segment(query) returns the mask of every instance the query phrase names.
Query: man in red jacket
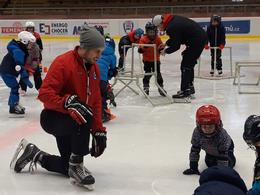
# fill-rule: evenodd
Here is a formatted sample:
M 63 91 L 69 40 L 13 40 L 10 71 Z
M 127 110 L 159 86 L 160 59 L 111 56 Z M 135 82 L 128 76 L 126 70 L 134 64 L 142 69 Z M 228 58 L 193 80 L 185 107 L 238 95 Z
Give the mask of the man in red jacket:
M 44 106 L 40 120 L 42 128 L 48 133 L 53 135 L 56 139 L 58 149 L 61 156 L 50 155 L 40 150 L 33 144 L 22 140 L 20 144 L 20 148 L 24 148 L 24 151 L 20 158 L 17 158 L 19 152 L 16 153 L 11 163 L 11 167 L 17 172 L 21 172 L 25 165 L 31 162 L 30 169 L 37 163 L 49 171 L 60 173 L 69 177 L 75 183 L 91 190 L 95 180 L 89 171 L 83 166 L 83 157 L 89 153 L 96 158 L 103 153 L 106 147 L 106 129 L 103 127 L 101 115 L 101 100 L 99 84 L 100 73 L 96 61 L 99 58 L 104 47 L 104 39 L 94 27 L 83 26 L 80 35 L 80 46 L 57 57 L 52 63 L 40 90 L 38 98 L 43 102 Z M 89 150 L 89 144 L 90 132 L 92 135 L 92 146 Z

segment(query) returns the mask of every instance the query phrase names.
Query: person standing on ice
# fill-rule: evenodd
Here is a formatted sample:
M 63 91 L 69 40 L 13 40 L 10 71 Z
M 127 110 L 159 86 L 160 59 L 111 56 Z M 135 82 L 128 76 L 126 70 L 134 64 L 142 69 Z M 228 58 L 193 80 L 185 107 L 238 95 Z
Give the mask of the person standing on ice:
M 163 88 L 163 80 L 160 69 L 161 67 L 160 56 L 160 52 L 163 47 L 164 47 L 161 39 L 158 35 L 158 30 L 156 26 L 150 22 L 148 22 L 145 26 L 145 33 L 141 38 L 139 42 L 141 43 L 139 44 L 155 44 L 156 46 L 156 58 L 155 60 L 154 51 L 154 47 L 150 47 L 140 46 L 137 51 L 143 55 L 144 73 L 148 74 L 155 71 L 154 63 L 155 65 L 156 62 L 157 76 L 157 82 L 162 89 L 158 88 L 158 91 L 161 96 L 166 96 L 166 92 Z M 143 79 L 143 88 L 146 94 L 149 95 L 150 81 L 152 75 L 145 75 Z
M 39 59 L 37 59 L 37 66 L 33 65 L 33 72 L 31 72 L 34 77 L 35 86 L 38 91 L 41 86 L 42 82 L 41 74 L 42 70 L 41 60 L 42 62 L 42 53 L 43 47 L 42 40 L 39 33 L 35 31 L 35 26 L 34 22 L 30 21 L 27 21 L 25 24 L 25 30 L 33 34 L 36 39 L 35 43 L 36 44 L 32 46 L 32 48 L 29 53 L 29 57 L 30 59 L 33 55 L 34 57 L 39 55 Z M 25 94 L 27 90 L 27 86 L 24 84 L 22 80 L 20 80 L 19 85 L 21 86 L 22 94 Z M 37 50 L 38 54 L 33 54 L 32 56 L 32 51 L 36 52 Z M 30 73 L 30 70 L 27 72 Z M 28 64 L 31 65 L 33 64 Z
M 12 40 L 8 43 L 7 47 L 8 53 L 4 57 L 1 63 L 0 68 L 0 75 L 7 87 L 11 88 L 11 90 L 8 102 L 9 108 L 9 113 L 16 116 L 20 115 L 21 116 L 25 114 L 25 108 L 19 104 L 19 84 L 16 77 L 20 76 L 20 80 L 22 80 L 25 86 L 32 88 L 33 86 L 29 79 L 29 76 L 24 66 L 28 55 L 28 51 L 32 46 L 33 42 L 35 41 L 35 37 L 30 33 L 26 31 L 23 31 L 18 34 L 18 40 Z
M 120 38 L 119 45 L 118 44 L 119 57 L 120 55 L 119 60 L 118 67 L 119 71 L 124 71 L 124 63 L 125 57 L 127 53 L 127 52 L 130 47 L 126 47 L 125 50 L 125 54 L 124 51 L 124 46 L 127 45 L 131 46 L 133 42 L 134 43 L 139 43 L 140 38 L 141 38 L 144 33 L 144 32 L 141 28 L 137 28 L 137 29 L 130 32 L 126 35 Z
M 190 96 L 195 94 L 195 91 L 193 83 L 194 79 L 194 67 L 197 63 L 197 60 L 200 56 L 202 52 L 207 41 L 207 36 L 204 30 L 200 27 L 198 23 L 188 18 L 182 16 L 168 14 L 164 15 L 156 15 L 152 20 L 153 24 L 158 27 L 161 31 L 165 31 L 169 38 L 166 42 L 164 50 L 160 53 L 163 55 L 172 53 L 180 49 L 180 47 L 182 44 L 186 45 L 186 49 L 182 52 L 181 73 L 181 85 L 180 90 L 177 94 L 172 96 L 174 99 L 187 101 L 190 97 Z
M 90 154 L 95 157 L 102 155 L 106 147 L 106 129 L 102 124 L 100 85 L 100 72 L 96 62 L 100 56 L 105 45 L 104 37 L 93 27 L 86 26 L 81 27 L 80 36 L 80 45 L 76 47 L 72 50 L 60 55 L 53 61 L 40 89 L 38 99 L 44 103 L 44 108 L 41 113 L 40 120 L 41 125 L 44 130 L 55 137 L 60 156 L 52 155 L 42 151 L 35 145 L 23 139 L 20 144 L 11 162 L 11 167 L 17 173 L 21 172 L 28 163 L 30 163 L 30 170 L 33 171 L 34 165 L 39 164 L 48 171 L 59 173 L 69 177 L 73 183 L 77 184 L 86 188 L 92 191 L 95 180 L 90 171 L 84 167 L 83 160 L 84 156 Z M 89 150 L 90 134 L 92 134 L 92 146 Z M 22 154 L 18 159 L 17 157 L 20 152 L 20 148 L 24 149 Z
M 211 17 L 210 24 L 207 28 L 207 33 L 210 46 L 211 47 L 218 47 L 218 49 L 211 49 L 211 69 L 210 73 L 213 77 L 215 69 L 217 69 L 219 75 L 222 75 L 222 61 L 221 57 L 222 53 L 222 49 L 224 49 L 226 43 L 226 39 L 225 35 L 226 33 L 225 28 L 222 24 L 221 21 L 221 17 L 217 15 L 214 15 Z M 205 46 L 205 49 L 209 49 L 209 45 L 207 43 Z

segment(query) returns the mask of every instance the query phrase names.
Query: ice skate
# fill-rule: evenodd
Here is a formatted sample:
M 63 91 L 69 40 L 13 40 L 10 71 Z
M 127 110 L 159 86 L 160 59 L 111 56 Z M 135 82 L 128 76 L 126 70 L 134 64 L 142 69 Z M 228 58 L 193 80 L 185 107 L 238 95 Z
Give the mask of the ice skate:
M 93 184 L 95 183 L 95 179 L 94 178 L 88 170 L 84 167 L 83 162 L 83 156 L 72 155 L 70 158 L 69 166 L 69 170 L 68 173 L 70 178 L 70 182 L 75 185 L 77 185 L 85 188 L 89 190 L 94 190 L 94 188 Z
M 176 94 L 172 96 L 173 99 L 175 103 L 191 103 L 190 90 L 186 90 L 184 91 L 180 91 Z
M 191 86 L 190 87 L 190 98 L 192 99 L 196 99 L 195 94 L 195 89 L 193 85 Z
M 212 76 L 214 76 L 214 71 L 215 70 L 211 69 L 210 74 Z
M 222 76 L 223 73 L 222 70 L 218 70 L 218 76 Z
M 149 87 L 144 87 L 143 89 L 145 93 L 149 96 Z
M 12 117 L 15 118 L 24 117 L 25 113 L 25 108 L 18 103 L 13 106 L 10 106 L 9 111 L 9 117 L 12 118 Z
M 161 87 L 162 89 L 162 91 L 159 87 L 158 90 L 159 94 L 164 97 L 166 97 L 167 91 L 166 93 L 166 89 L 165 91 L 163 87 Z
M 40 155 L 45 153 L 42 151 L 35 145 L 31 143 L 24 139 L 22 139 L 18 146 L 12 159 L 10 164 L 10 168 L 14 170 L 14 171 L 18 173 L 22 171 L 27 164 L 30 163 L 29 171 L 31 172 L 31 173 L 35 171 L 37 167 L 36 166 L 36 162 L 37 162 Z M 18 157 L 20 153 L 23 149 L 23 153 L 20 155 L 19 159 Z

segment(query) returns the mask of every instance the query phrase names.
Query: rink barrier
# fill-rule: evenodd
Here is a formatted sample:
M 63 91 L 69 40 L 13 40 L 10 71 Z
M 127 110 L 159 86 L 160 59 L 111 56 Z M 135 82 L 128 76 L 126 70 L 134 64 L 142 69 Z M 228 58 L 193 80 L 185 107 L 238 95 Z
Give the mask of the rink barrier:
M 198 60 L 198 74 L 194 76 L 199 79 L 216 80 L 228 79 L 232 79 L 234 78 L 233 71 L 232 53 L 232 47 L 228 46 L 224 47 L 224 49 L 229 49 L 229 62 L 230 70 L 229 74 L 227 74 L 224 72 L 223 71 L 223 75 L 215 75 L 217 74 L 216 65 L 216 53 L 218 49 L 221 49 L 218 47 L 209 47 L 209 51 L 208 49 L 209 53 L 211 49 L 214 49 L 214 72 L 213 76 L 210 75 L 211 65 L 212 64 L 207 65 L 209 66 L 209 71 L 206 72 L 206 76 L 204 72 L 202 76 L 201 65 L 201 56 Z
M 236 62 L 235 67 L 235 76 L 233 81 L 233 85 L 237 85 L 238 87 L 238 93 L 241 94 L 260 94 L 260 91 L 253 91 L 255 92 L 249 91 L 243 91 L 241 90 L 241 86 L 259 86 L 260 82 L 260 76 L 258 76 L 258 79 L 256 83 L 242 82 L 241 81 L 241 69 L 242 67 L 247 68 L 260 67 L 260 62 L 253 62 L 245 61 L 243 62 L 239 61 L 241 62 Z
M 44 40 L 50 41 L 54 40 L 59 41 L 79 41 L 79 37 L 78 35 L 68 36 L 64 35 L 66 36 L 45 35 L 41 34 L 41 38 Z M 235 40 L 245 41 L 252 40 L 260 40 L 260 35 L 226 35 L 226 39 Z M 9 40 L 18 38 L 17 37 L 17 35 L 2 35 L 4 36 L 0 36 L 0 40 L 4 40 L 8 41 Z M 117 35 L 113 35 L 112 38 L 117 41 L 119 41 L 119 39 L 123 36 Z M 164 35 L 159 37 L 164 41 L 168 40 L 169 37 Z
M 131 67 L 130 71 L 119 72 L 117 76 L 115 78 L 113 86 L 114 86 L 119 82 L 117 81 L 122 82 L 123 86 L 116 94 L 115 92 L 115 97 L 117 97 L 124 89 L 128 88 L 134 93 L 139 96 L 139 93 L 129 85 L 133 83 L 134 81 L 136 85 L 150 103 L 154 106 L 166 105 L 171 104 L 173 103 L 173 99 L 166 93 L 158 83 L 156 77 L 157 79 L 157 71 L 156 48 L 156 44 L 137 44 L 133 43 L 132 45 L 124 45 L 123 52 L 124 50 L 124 59 L 126 59 L 126 48 L 130 48 L 132 49 L 131 54 Z M 149 73 L 135 73 L 135 67 L 134 58 L 135 60 L 134 49 L 136 47 L 153 47 L 154 51 L 154 70 L 156 71 Z M 162 91 L 168 101 L 164 102 L 157 103 L 148 95 L 145 92 L 141 85 L 140 79 L 143 79 L 143 77 L 149 75 L 154 76 L 154 79 L 156 87 Z M 124 60 L 123 67 L 124 69 L 126 65 L 126 60 Z

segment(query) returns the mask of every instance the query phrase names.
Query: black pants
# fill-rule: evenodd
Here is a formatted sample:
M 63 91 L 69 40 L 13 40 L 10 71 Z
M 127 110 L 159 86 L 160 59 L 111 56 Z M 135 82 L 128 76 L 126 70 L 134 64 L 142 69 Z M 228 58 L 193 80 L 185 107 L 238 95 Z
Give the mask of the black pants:
M 33 75 L 34 79 L 34 84 L 36 89 L 39 90 L 42 84 L 42 81 L 40 69 L 38 66 Z M 22 90 L 27 91 L 27 86 L 20 78 L 19 84 Z
M 131 43 L 128 36 L 123 36 L 120 40 L 118 45 L 119 59 L 118 68 L 123 68 L 125 57 L 130 47 L 126 47 L 125 50 L 125 56 L 124 53 L 124 46 L 127 45 L 131 45 Z
M 209 167 L 215 166 L 217 165 L 217 161 L 220 160 L 226 160 L 226 158 L 217 157 L 206 153 L 205 160 L 206 165 Z M 229 149 L 228 156 L 228 166 L 232 168 L 234 167 L 236 163 L 236 159 L 234 155 L 234 146 L 233 141 Z
M 222 51 L 221 49 L 217 49 L 216 52 L 216 65 L 215 69 L 220 70 L 222 70 L 222 61 L 221 57 L 222 55 Z M 214 70 L 214 66 L 215 50 L 213 49 L 211 49 L 211 69 Z
M 50 171 L 60 173 L 64 175 L 68 175 L 69 160 L 72 153 L 83 156 L 89 154 L 89 149 L 90 129 L 84 126 L 79 126 L 69 115 L 54 111 L 50 110 L 46 110 L 44 109 L 41 113 L 40 123 L 43 129 L 48 133 L 52 134 L 56 139 L 57 146 L 61 156 L 51 155 L 44 155 L 42 161 L 42 167 Z
M 108 88 L 108 81 L 105 81 L 101 80 L 100 83 L 100 88 L 102 100 L 102 113 L 104 113 L 104 110 L 108 109 L 107 108 L 107 104 Z
M 186 48 L 182 53 L 183 56 L 181 64 L 181 91 L 184 91 L 190 88 L 190 86 L 193 86 L 194 76 L 194 68 L 197 63 L 197 60 L 200 56 L 204 48 L 204 41 L 202 40 L 201 42 L 196 45 L 187 47 Z
M 143 62 L 144 64 L 144 72 L 146 73 L 150 73 L 155 71 L 154 64 L 154 62 Z M 159 60 L 157 63 L 157 81 L 160 86 L 163 87 L 163 80 L 160 70 L 160 64 L 161 64 Z M 149 75 L 146 75 L 145 77 L 144 75 L 143 82 L 143 87 L 145 88 L 149 88 L 150 85 L 149 85 L 151 77 L 153 76 Z

